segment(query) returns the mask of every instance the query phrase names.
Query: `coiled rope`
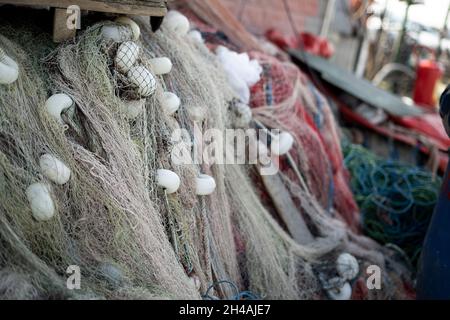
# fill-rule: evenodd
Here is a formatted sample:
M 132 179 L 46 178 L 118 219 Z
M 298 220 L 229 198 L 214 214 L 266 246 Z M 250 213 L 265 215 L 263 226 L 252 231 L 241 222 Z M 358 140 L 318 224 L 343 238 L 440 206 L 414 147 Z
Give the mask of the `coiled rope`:
M 382 244 L 395 244 L 403 250 L 414 265 L 419 257 L 423 241 L 436 203 L 438 198 L 441 179 L 433 177 L 432 173 L 426 171 L 418 167 L 400 163 L 390 160 L 384 160 L 380 159 L 368 150 L 360 146 L 344 143 L 345 164 L 351 174 L 351 186 L 362 215 L 363 230 L 368 235 Z

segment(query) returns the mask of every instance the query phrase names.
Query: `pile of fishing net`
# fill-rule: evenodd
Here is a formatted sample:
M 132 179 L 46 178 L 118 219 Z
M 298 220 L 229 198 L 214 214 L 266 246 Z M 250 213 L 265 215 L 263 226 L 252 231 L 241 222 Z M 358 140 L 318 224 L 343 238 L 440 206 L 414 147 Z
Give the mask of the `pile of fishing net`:
M 132 23 L 123 19 L 116 22 L 104 22 L 91 26 L 72 42 L 65 43 L 55 48 L 39 30 L 4 26 L 0 30 L 0 48 L 18 64 L 19 76 L 14 83 L 0 86 L 0 267 L 0 298 L 59 299 L 114 298 L 125 299 L 178 298 L 185 299 L 214 298 L 316 299 L 351 295 L 350 280 L 355 289 L 363 285 L 366 267 L 376 263 L 382 270 L 382 289 L 365 292 L 353 291 L 354 298 L 404 298 L 401 283 L 408 281 L 408 274 L 388 251 L 366 238 L 355 235 L 341 222 L 332 218 L 317 199 L 306 186 L 293 181 L 289 186 L 314 232 L 314 240 L 307 244 L 296 243 L 264 205 L 253 179 L 255 166 L 186 163 L 180 164 L 170 155 L 179 141 L 173 141 L 173 131 L 184 129 L 183 143 L 191 147 L 195 130 L 215 129 L 223 132 L 232 125 L 231 108 L 236 97 L 216 57 L 201 43 L 166 26 L 154 34 L 147 23 L 138 20 L 141 36 L 137 37 Z M 198 196 L 196 180 L 201 172 L 214 178 L 216 189 L 211 195 Z M 179 177 L 179 188 L 174 192 L 161 188 L 159 169 L 170 170 Z M 48 108 L 48 98 L 63 93 L 70 101 L 57 118 Z M 116 60 L 125 43 L 125 49 L 135 48 L 124 57 L 132 57 L 136 83 L 122 70 L 124 60 Z M 76 266 L 81 272 L 80 289 L 70 290 L 67 286 L 67 269 Z M 350 275 L 341 270 L 336 261 L 344 251 L 355 256 Z M 166 111 L 168 92 L 176 93 L 182 104 L 175 113 Z M 61 170 L 55 177 L 43 170 L 42 159 L 49 159 Z M 298 141 L 320 141 L 320 135 L 308 127 Z M 167 69 L 167 61 L 156 63 L 155 58 L 168 58 L 171 63 Z M 45 205 L 35 202 L 37 192 Z M 301 150 L 295 150 L 297 157 L 303 157 Z M 28 45 L 43 37 L 34 47 Z M 35 212 L 52 214 L 43 217 Z
M 47 65 L 36 59 L 31 59 L 25 48 L 2 36 L 1 47 L 19 64 L 20 76 L 14 84 L 2 87 L 0 94 L 1 122 L 1 162 L 3 189 L 1 199 L 2 257 L 0 265 L 19 278 L 27 275 L 30 286 L 41 298 L 68 297 L 77 294 L 98 297 L 173 297 L 188 298 L 200 297 L 183 270 L 165 233 L 162 212 L 165 204 L 157 199 L 157 188 L 153 187 L 155 160 L 145 158 L 146 154 L 155 157 L 158 153 L 155 141 L 141 145 L 125 115 L 124 104 L 116 94 L 116 80 L 110 69 L 110 60 L 103 47 L 98 26 L 94 27 L 79 38 L 76 43 L 62 45 L 47 60 Z M 52 219 L 39 222 L 30 210 L 33 200 L 28 192 L 30 184 L 39 183 L 51 198 L 56 213 Z M 71 170 L 70 181 L 60 186 L 44 176 L 40 159 L 43 154 L 49 154 L 60 160 Z M 63 92 L 73 99 L 74 105 L 63 114 L 64 127 L 46 111 L 46 100 L 52 93 Z M 65 278 L 67 267 L 76 264 L 81 270 L 83 291 L 67 291 Z M 165 130 L 153 117 L 157 99 L 147 99 L 150 120 L 144 124 L 150 130 Z M 20 37 L 22 33 L 15 31 L 8 35 Z M 20 291 L 13 293 L 20 297 L 27 293 Z M 147 134 L 146 139 L 153 139 L 153 135 Z
M 248 93 L 243 92 L 242 85 L 236 85 L 236 77 L 231 77 L 233 88 L 237 87 L 241 101 L 250 105 L 254 117 L 268 127 L 288 131 L 295 136 L 296 147 L 292 155 L 298 162 L 299 167 L 311 192 L 319 201 L 321 205 L 334 215 L 342 218 L 354 231 L 359 232 L 359 212 L 348 185 L 349 176 L 343 165 L 339 134 L 335 121 L 327 100 L 323 97 L 309 80 L 296 66 L 289 62 L 284 62 L 274 57 L 260 51 L 253 51 L 249 53 L 250 63 L 257 61 L 263 69 L 258 83 L 250 85 L 250 100 L 246 99 Z M 178 1 L 177 4 L 192 21 L 196 31 L 200 33 L 206 46 L 220 56 L 223 51 L 221 47 L 225 46 L 231 50 L 239 50 L 240 39 L 254 37 L 245 32 L 238 37 L 232 32 L 225 32 L 226 36 L 215 26 L 222 26 L 223 18 L 213 20 L 217 13 L 226 10 L 215 1 L 211 4 L 204 4 L 198 1 L 190 2 Z M 289 177 L 294 175 L 287 167 L 284 162 L 280 164 Z M 206 22 L 218 21 L 212 25 Z M 296 150 L 301 150 L 301 154 L 296 154 Z M 240 56 L 247 54 L 243 51 Z M 249 46 L 242 46 L 241 50 Z M 249 45 L 254 43 L 248 40 Z
M 302 296 L 297 277 L 303 273 L 297 264 L 298 254 L 292 252 L 288 235 L 271 233 L 269 217 L 258 219 L 244 210 L 253 210 L 256 215 L 264 214 L 254 205 L 245 209 L 227 197 L 234 190 L 225 188 L 225 183 L 238 184 L 245 190 L 241 195 L 252 196 L 251 187 L 236 167 L 226 175 L 222 166 L 203 167 L 202 171 L 214 175 L 217 187 L 215 194 L 206 200 L 195 195 L 195 178 L 201 169 L 196 165 L 175 166 L 168 155 L 171 147 L 171 131 L 178 125 L 192 131 L 191 113 L 209 118 L 202 125 L 223 128 L 226 117 L 228 95 L 227 85 L 211 56 L 170 32 L 150 34 L 150 26 L 143 26 L 144 34 L 140 63 L 152 69 L 148 62 L 156 54 L 168 54 L 175 67 L 172 74 L 159 78 L 157 93 L 145 101 L 144 113 L 130 121 L 126 101 L 121 98 L 117 88 L 122 89 L 111 58 L 118 45 L 105 43 L 102 38 L 102 25 L 95 25 L 79 37 L 75 43 L 62 45 L 46 59 L 45 65 L 38 59 L 30 59 L 24 48 L 2 36 L 0 45 L 19 65 L 20 75 L 15 83 L 2 88 L 0 93 L 2 150 L 1 241 L 3 247 L 0 265 L 2 269 L 1 288 L 2 297 L 53 298 L 162 298 L 198 298 L 218 279 L 227 279 L 242 288 L 231 224 L 231 212 L 235 210 L 236 228 L 242 228 L 250 239 L 242 239 L 247 253 L 241 261 L 246 269 L 247 286 L 264 297 L 281 298 L 296 298 Z M 44 183 L 57 212 L 51 219 L 40 221 L 33 216 L 26 192 L 29 185 L 37 182 Z M 53 154 L 71 170 L 70 180 L 61 186 L 42 175 L 39 159 L 43 153 Z M 47 96 L 62 91 L 73 99 L 74 105 L 62 114 L 64 126 L 49 115 L 45 107 Z M 166 194 L 156 187 L 155 172 L 161 167 L 174 169 L 181 178 L 182 185 L 176 194 Z M 184 106 L 173 119 L 161 111 L 162 89 L 176 90 Z M 81 290 L 70 291 L 66 287 L 66 268 L 71 265 L 79 266 L 82 274 Z M 231 288 L 220 286 L 214 289 L 215 297 L 230 297 Z M 10 32 L 10 38 L 26 33 Z M 313 280 L 312 270 L 307 269 L 305 273 Z M 247 226 L 248 218 L 258 221 Z M 232 176 L 233 171 L 242 182 Z
M 278 95 L 280 100 L 276 106 L 281 106 L 281 112 L 277 112 L 277 108 L 271 107 L 252 110 L 254 118 L 258 119 L 269 127 L 286 129 L 286 124 L 296 121 L 295 116 L 301 115 L 300 119 L 311 118 L 307 122 L 309 127 L 304 139 L 315 139 L 323 144 L 324 140 L 328 144 L 326 148 L 324 162 L 328 161 L 327 157 L 331 158 L 333 163 L 335 179 L 339 188 L 336 192 L 332 186 L 328 189 L 335 199 L 334 206 L 339 208 L 337 218 L 341 213 L 354 229 L 358 231 L 358 210 L 348 185 L 348 177 L 343 164 L 337 127 L 333 116 L 326 101 L 293 64 L 284 64 L 273 58 L 269 61 L 274 65 L 283 66 L 282 76 L 275 79 L 279 81 L 272 81 L 270 74 L 266 73 L 265 64 L 261 63 L 263 67 L 263 79 L 260 83 L 268 83 L 264 88 L 269 92 L 273 91 L 272 86 L 280 85 L 281 89 L 276 93 L 285 92 Z M 306 185 L 300 181 L 306 172 L 299 173 L 289 163 L 282 163 L 283 168 L 286 168 L 290 175 L 282 174 L 285 183 L 290 191 L 292 197 L 301 209 L 303 217 L 310 223 L 309 227 L 316 236 L 331 235 L 328 239 L 343 239 L 349 231 L 345 226 L 337 224 L 329 215 L 330 201 L 319 203 Z M 383 253 L 389 262 L 390 267 L 395 266 L 402 268 L 390 259 L 390 254 L 383 249 L 367 239 L 355 237 L 351 231 L 349 237 L 350 246 L 355 249 L 355 254 L 369 261 L 375 261 L 374 254 L 383 260 Z M 296 95 L 289 95 L 289 88 L 294 86 L 296 82 L 290 80 L 299 74 L 302 79 L 303 89 L 296 92 L 307 107 L 305 112 L 301 107 L 294 110 L 292 100 L 296 100 Z M 404 291 L 402 280 L 398 280 L 398 296 L 409 296 L 409 290 Z M 259 195 L 267 195 L 262 185 L 256 182 L 252 173 L 253 182 Z M 324 171 L 311 171 L 312 179 L 321 179 L 317 177 L 324 176 Z M 365 242 L 367 255 L 356 249 Z M 268 207 L 266 199 L 260 199 L 266 206 L 279 222 L 278 218 L 272 209 Z M 255 52 L 249 56 L 254 57 L 260 56 L 270 60 L 265 54 Z M 206 41 L 206 45 L 211 48 L 217 48 L 215 39 L 212 44 Z M 203 24 L 196 24 L 197 28 L 204 34 Z M 394 281 L 385 279 L 391 289 Z M 296 126 L 306 127 L 297 119 Z M 302 152 L 293 147 L 292 153 L 299 152 L 302 157 Z M 231 38 L 229 43 L 231 48 L 236 47 Z M 359 298 L 368 298 L 367 291 Z M 252 101 L 260 96 L 252 94 Z M 317 191 L 317 199 L 324 193 Z M 395 278 L 398 270 L 390 274 Z M 264 74 L 267 74 L 267 82 L 264 82 Z M 403 280 L 408 284 L 408 275 Z M 291 70 L 291 79 L 289 73 L 283 69 Z M 323 261 L 330 261 L 326 258 L 322 257 Z M 297 128 L 292 125 L 294 133 Z M 198 10 L 198 2 L 194 7 Z M 280 83 L 280 78 L 286 81 Z M 282 97 L 288 97 L 284 102 Z M 286 109 L 290 112 L 283 114 Z M 277 119 L 278 114 L 283 115 Z
M 347 143 L 344 147 L 345 163 L 351 174 L 351 186 L 361 211 L 363 232 L 372 238 L 383 244 L 394 245 L 400 248 L 406 255 L 412 268 L 415 270 L 422 246 L 439 194 L 442 179 L 425 170 L 412 165 L 408 165 L 393 161 L 381 159 L 364 147 Z
M 288 62 L 282 62 L 272 57 L 259 53 L 253 53 L 250 55 L 261 63 L 263 70 L 261 80 L 251 88 L 252 92 L 250 105 L 253 109 L 254 116 L 270 127 L 280 127 L 294 135 L 297 143 L 293 156 L 305 178 L 306 183 L 309 189 L 323 207 L 332 214 L 343 219 L 357 233 L 359 229 L 359 213 L 348 185 L 348 174 L 343 165 L 339 134 L 331 109 L 327 101 L 307 78 L 296 66 Z M 284 171 L 288 176 L 292 177 L 287 167 Z

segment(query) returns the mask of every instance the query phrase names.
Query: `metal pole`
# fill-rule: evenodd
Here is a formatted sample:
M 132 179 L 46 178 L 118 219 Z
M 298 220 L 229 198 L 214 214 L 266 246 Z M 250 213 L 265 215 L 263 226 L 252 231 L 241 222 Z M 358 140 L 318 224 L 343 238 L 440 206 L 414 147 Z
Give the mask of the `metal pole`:
M 322 25 L 321 29 L 320 36 L 324 38 L 327 38 L 331 23 L 334 16 L 336 0 L 329 0 L 327 4 L 327 5 Z
M 357 36 L 359 41 L 356 58 L 353 69 L 356 76 L 361 77 L 363 76 L 366 67 L 368 54 L 369 44 L 367 36 L 367 30 L 365 25 L 361 25 L 363 26 L 358 30 Z M 366 7 L 367 1 L 368 0 L 364 0 L 362 4 L 361 5 L 365 7 Z
M 437 49 L 436 60 L 440 60 L 439 59 L 442 53 L 442 44 L 443 40 L 447 35 L 448 28 L 447 27 L 449 21 L 450 15 L 450 3 L 446 14 L 444 25 L 441 31 L 440 36 L 439 44 Z
M 391 0 L 386 0 L 384 8 L 382 13 L 380 17 L 381 21 L 381 26 L 379 31 L 377 35 L 376 46 L 374 50 L 375 52 L 373 58 L 374 62 L 373 63 L 373 76 L 375 76 L 375 73 L 379 71 L 382 67 L 378 67 L 383 59 L 384 55 L 381 50 L 384 50 L 384 47 L 383 47 L 386 36 L 385 32 L 384 27 L 389 20 L 388 19 L 389 14 L 388 13 L 389 1 Z
M 403 45 L 406 32 L 407 25 L 409 13 L 410 8 L 413 3 L 413 0 L 407 0 L 407 6 L 404 19 L 402 25 L 402 27 L 400 33 L 399 39 L 397 42 L 395 50 L 395 62 L 401 62 L 401 53 L 401 49 Z

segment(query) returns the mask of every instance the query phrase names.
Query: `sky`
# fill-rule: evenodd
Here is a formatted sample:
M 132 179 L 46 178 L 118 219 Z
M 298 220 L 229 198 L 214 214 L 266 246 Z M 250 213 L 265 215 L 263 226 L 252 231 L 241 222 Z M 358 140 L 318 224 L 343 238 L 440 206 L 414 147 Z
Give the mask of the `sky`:
M 410 10 L 410 14 L 409 17 L 411 21 L 417 22 L 428 26 L 435 27 L 441 29 L 445 21 L 445 16 L 450 4 L 450 0 L 424 0 L 425 3 L 422 5 L 413 5 Z M 377 0 L 380 5 L 384 5 L 387 1 L 391 12 L 401 20 L 404 15 L 406 6 L 405 3 L 398 0 Z

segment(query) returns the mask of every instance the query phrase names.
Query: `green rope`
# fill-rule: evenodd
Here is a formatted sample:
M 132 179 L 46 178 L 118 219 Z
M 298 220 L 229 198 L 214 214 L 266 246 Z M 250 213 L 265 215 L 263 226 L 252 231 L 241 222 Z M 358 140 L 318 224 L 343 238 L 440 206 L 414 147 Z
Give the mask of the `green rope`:
M 351 175 L 351 187 L 361 211 L 363 228 L 365 233 L 382 244 L 395 244 L 405 252 L 414 265 L 417 262 L 421 248 L 439 193 L 441 178 L 434 178 L 432 174 L 418 167 L 381 159 L 368 150 L 360 146 L 344 143 L 343 151 L 345 158 L 345 164 Z

